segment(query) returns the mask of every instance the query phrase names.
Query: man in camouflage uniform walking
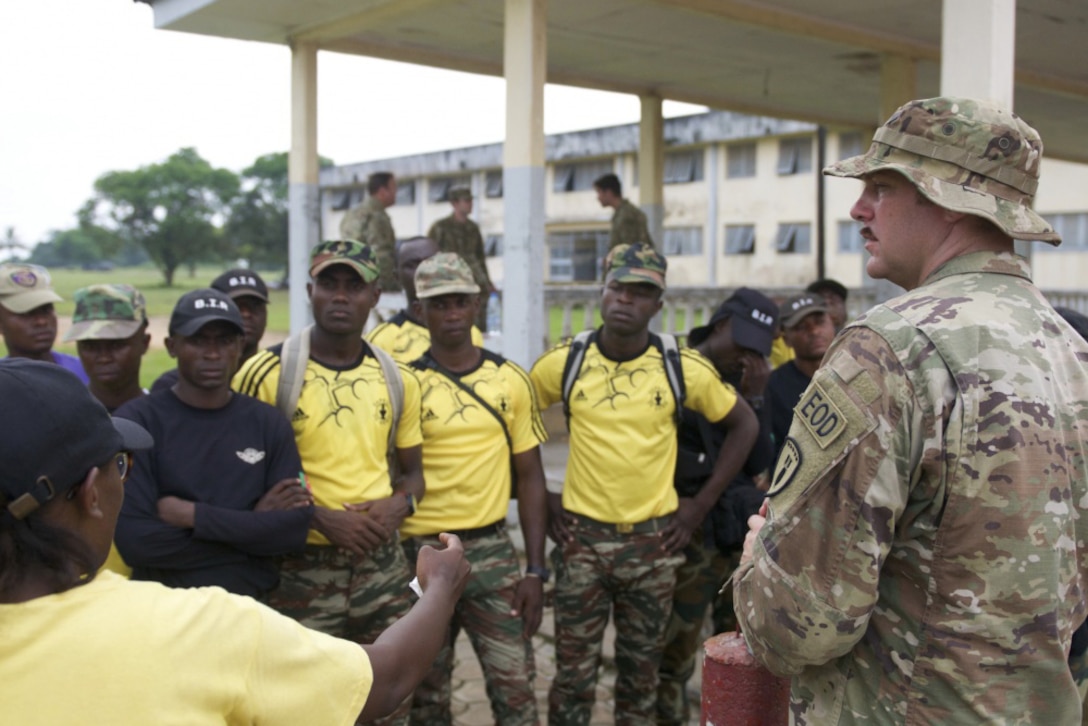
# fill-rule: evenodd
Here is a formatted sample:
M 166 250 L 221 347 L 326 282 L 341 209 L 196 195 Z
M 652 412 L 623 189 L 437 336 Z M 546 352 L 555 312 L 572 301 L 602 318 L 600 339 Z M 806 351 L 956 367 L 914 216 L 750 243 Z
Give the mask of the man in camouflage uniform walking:
M 658 673 L 677 570 L 684 558 L 681 553 L 721 491 L 744 463 L 758 427 L 751 411 L 705 357 L 691 349 L 680 349 L 679 362 L 687 393 L 682 405 L 705 416 L 713 424 L 748 434 L 726 437 L 703 493 L 681 499 L 673 485 L 677 448 L 677 405 L 666 371 L 664 349 L 648 329 L 650 319 L 661 309 L 667 260 L 647 245 L 623 245 L 610 252 L 601 303 L 603 325 L 587 343 L 584 359 L 569 394 L 570 453 L 562 495 L 548 492 L 549 530 L 557 544 L 552 556 L 557 570 L 555 598 L 556 675 L 549 694 L 549 725 L 586 726 L 593 707 L 604 632 L 611 612 L 616 624 L 615 720 L 619 724 L 653 722 Z M 566 364 L 571 347 L 568 341 L 544 353 L 530 371 L 542 409 L 562 400 Z
M 415 279 L 419 313 L 430 331 L 431 347 L 412 364 L 421 384 L 424 474 L 428 483 L 427 496 L 401 527 L 411 559 L 421 546 L 434 543 L 442 531 L 458 534 L 473 572 L 453 616 L 451 638 L 461 628 L 467 632 L 481 665 L 495 723 L 504 726 L 532 726 L 539 723 L 532 684 L 535 672 L 531 639 L 542 619 L 543 585 L 549 574 L 543 565 L 546 516 L 545 489 L 539 446 L 547 438 L 529 375 L 514 363 L 472 344 L 472 321 L 479 304 L 478 286 L 467 263 L 453 253 L 439 253 L 419 263 Z M 430 674 L 416 690 L 411 722 L 420 726 L 451 724 L 450 691 L 453 651 L 447 646 L 435 661 Z M 524 577 L 505 523 L 514 481 L 528 564 Z
M 593 184 L 597 194 L 598 200 L 602 207 L 612 207 L 615 211 L 612 219 L 609 246 L 610 250 L 621 244 L 645 244 L 653 248 L 654 244 L 650 234 L 646 214 L 622 196 L 621 182 L 616 174 L 610 173 L 601 176 Z
M 870 276 L 892 280 L 909 292 L 869 311 L 839 334 L 801 401 L 771 484 L 768 518 L 751 517 L 743 564 L 734 577 L 736 612 L 754 656 L 777 674 L 793 676 L 792 711 L 796 723 L 1067 724 L 1080 719 L 1078 692 L 1065 662 L 1074 629 L 1085 619 L 1088 523 L 1088 349 L 1031 283 L 1027 261 L 1013 253 L 1013 238 L 1060 244 L 1059 234 L 1030 208 L 1038 181 L 1042 146 L 1038 133 L 1015 115 L 989 102 L 938 97 L 905 104 L 877 131 L 870 151 L 824 169 L 829 175 L 860 178 L 865 186 L 850 215 L 862 223 Z
M 340 222 L 341 239 L 359 241 L 369 246 L 375 255 L 380 273 L 378 281 L 383 291 L 399 291 L 394 259 L 396 236 L 386 209 L 395 203 L 397 191 L 397 181 L 392 172 L 375 172 L 368 177 L 367 196 L 363 203 L 348 211 Z
M 473 196 L 470 190 L 464 187 L 457 187 L 449 191 L 449 200 L 453 208 L 452 214 L 433 223 L 426 235 L 437 243 L 439 251 L 457 254 L 467 263 L 473 274 L 474 280 L 480 289 L 484 304 L 480 304 L 475 323 L 480 330 L 486 331 L 486 304 L 487 296 L 496 289 L 491 280 L 487 269 L 482 235 L 477 224 L 469 218 L 473 208 Z

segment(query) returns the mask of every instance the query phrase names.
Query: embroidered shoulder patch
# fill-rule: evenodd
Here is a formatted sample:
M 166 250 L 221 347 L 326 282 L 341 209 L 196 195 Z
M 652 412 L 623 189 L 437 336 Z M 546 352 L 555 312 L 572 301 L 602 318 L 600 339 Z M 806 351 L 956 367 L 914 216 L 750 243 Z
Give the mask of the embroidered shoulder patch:
M 793 480 L 800 468 L 802 461 L 802 455 L 801 450 L 797 443 L 792 437 L 788 437 L 785 441 L 777 462 L 772 481 L 767 493 L 768 497 L 773 497 L 783 489 Z
M 841 410 L 822 388 L 819 382 L 815 381 L 807 390 L 801 401 L 795 409 L 795 421 L 800 421 L 807 429 L 821 449 L 825 449 L 846 430 L 848 422 Z

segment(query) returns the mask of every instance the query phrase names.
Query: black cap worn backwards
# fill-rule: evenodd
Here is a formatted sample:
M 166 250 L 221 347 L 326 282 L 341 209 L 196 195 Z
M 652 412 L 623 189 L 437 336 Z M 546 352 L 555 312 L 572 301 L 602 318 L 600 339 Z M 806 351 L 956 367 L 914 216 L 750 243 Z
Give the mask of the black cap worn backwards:
M 771 352 L 778 316 L 778 308 L 770 299 L 757 291 L 749 288 L 740 288 L 720 305 L 706 325 L 694 328 L 688 333 L 688 346 L 699 345 L 708 338 L 718 322 L 727 318 L 732 318 L 732 334 L 734 342 L 741 347 L 755 351 L 766 357 Z
M 225 293 L 233 299 L 244 297 L 255 297 L 267 303 L 269 299 L 267 286 L 261 277 L 254 271 L 242 268 L 236 268 L 224 272 L 214 279 L 210 285 L 211 288 Z
M 171 315 L 168 334 L 186 337 L 194 335 L 206 324 L 221 320 L 232 324 L 238 329 L 239 333 L 244 334 L 243 321 L 238 307 L 227 294 L 214 289 L 199 289 L 188 292 L 179 299 Z
M 102 464 L 118 451 L 136 451 L 150 448 L 153 443 L 150 433 L 132 421 L 112 418 L 76 376 L 55 364 L 21 358 L 0 359 L 0 398 L 3 402 L 5 415 L 0 419 L 0 512 L 21 520 L 44 504 L 82 482 L 92 468 Z

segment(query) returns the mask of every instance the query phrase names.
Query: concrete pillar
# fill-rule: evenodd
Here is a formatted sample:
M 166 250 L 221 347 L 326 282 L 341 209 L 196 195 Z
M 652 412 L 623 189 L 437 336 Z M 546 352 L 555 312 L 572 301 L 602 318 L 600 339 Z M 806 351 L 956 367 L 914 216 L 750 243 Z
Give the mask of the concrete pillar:
M 881 57 L 881 83 L 879 117 L 875 122 L 878 126 L 888 119 L 900 105 L 917 98 L 917 72 L 915 60 L 901 55 L 886 54 Z
M 504 74 L 506 81 L 506 137 L 504 145 L 504 279 L 502 345 L 504 355 L 527 369 L 543 351 L 547 332 L 543 288 L 545 260 L 545 186 L 544 87 L 546 76 L 547 0 L 505 0 L 504 55 Z
M 705 254 L 708 274 L 704 284 L 712 287 L 717 285 L 717 263 L 721 255 L 717 245 L 719 226 L 719 199 L 721 176 L 719 160 L 725 146 L 718 144 L 709 144 L 705 150 L 705 173 L 704 177 L 707 188 L 707 221 L 704 236 Z
M 983 3 L 976 0 L 943 0 L 940 83 L 941 95 L 963 96 L 990 100 L 1011 109 L 1013 105 L 1016 0 L 989 0 Z
M 291 145 L 289 155 L 289 198 L 288 263 L 290 327 L 292 333 L 297 332 L 310 323 L 312 318 L 306 293 L 309 251 L 319 242 L 320 228 L 320 200 L 318 188 L 317 121 L 317 47 L 309 43 L 297 43 L 292 46 L 291 79 Z
M 646 215 L 649 231 L 658 250 L 663 248 L 664 211 L 663 188 L 663 169 L 664 163 L 662 98 L 648 95 L 640 97 L 641 110 L 638 163 L 639 179 L 639 206 Z

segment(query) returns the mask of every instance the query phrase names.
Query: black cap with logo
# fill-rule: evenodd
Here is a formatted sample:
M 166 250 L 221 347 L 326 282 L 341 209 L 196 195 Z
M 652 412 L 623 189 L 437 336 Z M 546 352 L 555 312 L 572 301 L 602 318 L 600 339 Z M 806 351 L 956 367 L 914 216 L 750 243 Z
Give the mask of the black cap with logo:
M 715 325 L 726 318 L 732 318 L 732 333 L 734 342 L 741 347 L 755 351 L 764 356 L 768 356 L 771 352 L 778 316 L 778 308 L 769 298 L 755 290 L 748 288 L 740 288 L 720 305 L 706 325 L 694 328 L 688 334 L 688 345 L 693 346 L 699 345 L 709 337 Z
M 267 303 L 269 299 L 267 286 L 261 277 L 254 271 L 242 268 L 235 268 L 222 273 L 212 281 L 210 288 L 226 293 L 233 299 L 241 297 L 255 297 Z
M 227 294 L 213 289 L 197 289 L 187 293 L 179 299 L 171 315 L 168 334 L 186 337 L 194 335 L 206 324 L 216 321 L 224 321 L 236 326 L 240 334 L 244 334 L 243 321 L 238 307 Z

